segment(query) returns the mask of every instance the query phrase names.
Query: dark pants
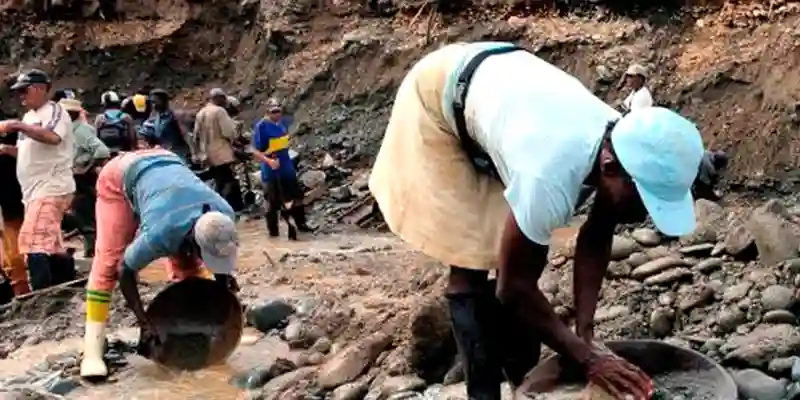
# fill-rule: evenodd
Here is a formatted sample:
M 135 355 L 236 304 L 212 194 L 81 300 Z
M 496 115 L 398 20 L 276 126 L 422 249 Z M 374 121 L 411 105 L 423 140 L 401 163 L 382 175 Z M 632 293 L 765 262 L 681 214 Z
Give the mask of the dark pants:
M 271 181 L 264 183 L 264 197 L 267 201 L 267 208 L 265 217 L 268 230 L 270 236 L 279 236 L 279 219 L 281 211 L 287 213 L 294 221 L 298 229 L 302 231 L 309 231 L 306 221 L 305 212 L 303 205 L 303 194 L 296 177 L 283 177 L 279 178 L 273 178 Z M 285 203 L 292 202 L 291 207 L 285 210 Z
M 84 247 L 85 257 L 93 257 L 94 253 L 96 238 L 96 220 L 95 216 L 96 188 L 97 174 L 93 171 L 89 171 L 84 174 L 74 176 L 76 186 L 76 190 L 72 206 L 71 213 L 65 217 L 65 223 L 77 230 L 84 237 Z
M 244 208 L 240 184 L 234 173 L 233 167 L 234 163 L 232 163 L 209 167 L 209 175 L 214 181 L 217 191 L 229 204 L 235 212 L 241 212 Z

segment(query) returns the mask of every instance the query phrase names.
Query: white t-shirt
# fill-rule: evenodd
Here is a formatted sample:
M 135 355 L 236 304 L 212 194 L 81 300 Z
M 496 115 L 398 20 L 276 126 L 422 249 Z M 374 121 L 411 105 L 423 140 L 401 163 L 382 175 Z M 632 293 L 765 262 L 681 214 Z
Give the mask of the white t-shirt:
M 572 216 L 583 183 L 593 167 L 607 123 L 620 117 L 620 113 L 592 94 L 579 80 L 528 52 L 518 51 L 512 53 L 490 56 L 478 67 L 471 82 L 466 103 L 465 117 L 468 129 L 475 139 L 487 152 L 495 164 L 506 188 L 504 195 L 521 230 L 531 241 L 548 246 L 552 231 L 567 224 Z
M 17 176 L 23 193 L 23 203 L 27 204 L 31 201 L 45 197 L 58 196 L 74 193 L 75 189 L 75 184 L 72 172 L 74 145 L 74 140 L 71 128 L 72 122 L 67 112 L 59 105 L 53 102 L 48 102 L 39 109 L 28 111 L 23 118 L 23 122 L 30 125 L 47 126 L 63 140 L 57 145 L 52 145 L 36 141 L 20 133 L 17 142 L 18 153 L 17 158 Z
M 645 108 L 653 106 L 653 99 L 651 93 L 647 87 L 643 86 L 641 88 L 630 93 L 624 101 L 623 104 L 627 111 L 632 111 L 638 109 Z

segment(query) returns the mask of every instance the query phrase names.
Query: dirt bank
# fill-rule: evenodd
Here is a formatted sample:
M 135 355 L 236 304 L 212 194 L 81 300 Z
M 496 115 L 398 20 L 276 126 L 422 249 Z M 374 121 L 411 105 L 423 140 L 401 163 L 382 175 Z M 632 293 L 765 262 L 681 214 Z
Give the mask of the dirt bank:
M 263 100 L 272 95 L 285 99 L 297 116 L 298 143 L 309 153 L 327 152 L 342 162 L 368 164 L 377 148 L 395 87 L 413 62 L 441 44 L 458 40 L 497 39 L 518 41 L 576 75 L 611 103 L 623 97 L 616 87 L 625 67 L 633 61 L 645 63 L 653 70 L 652 86 L 658 102 L 674 107 L 699 122 L 708 146 L 728 149 L 734 154 L 733 170 L 737 178 L 792 174 L 799 157 L 792 133 L 798 128 L 800 32 L 798 28 L 798 1 L 750 1 L 676 11 L 652 10 L 624 15 L 600 8 L 543 16 L 528 16 L 524 8 L 478 4 L 456 15 L 448 15 L 430 28 L 430 44 L 426 45 L 427 9 L 415 20 L 419 3 L 398 1 L 382 18 L 366 12 L 362 2 L 300 0 L 292 2 L 207 2 L 122 0 L 120 21 L 39 21 L 4 1 L 6 11 L 1 13 L 0 73 L 10 73 L 22 66 L 40 66 L 53 73 L 59 84 L 83 89 L 85 100 L 95 107 L 101 91 L 111 86 L 126 90 L 150 85 L 173 89 L 179 105 L 196 106 L 208 88 L 221 85 L 242 98 L 247 119 L 261 115 Z M 0 109 L 11 113 L 12 105 L 4 96 Z

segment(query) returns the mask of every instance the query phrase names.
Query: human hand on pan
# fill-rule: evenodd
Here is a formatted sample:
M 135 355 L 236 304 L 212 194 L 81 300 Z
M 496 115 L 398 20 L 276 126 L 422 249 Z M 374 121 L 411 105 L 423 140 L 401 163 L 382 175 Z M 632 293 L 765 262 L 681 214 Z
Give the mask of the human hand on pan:
M 593 384 L 599 386 L 615 399 L 649 400 L 654 392 L 654 386 L 652 380 L 640 369 L 604 348 L 597 348 L 586 364 L 586 372 L 588 380 Z
M 142 356 L 151 359 L 158 359 L 162 351 L 165 340 L 152 322 L 146 319 L 143 321 L 139 321 L 140 329 L 141 329 L 140 340 L 137 347 L 137 353 Z

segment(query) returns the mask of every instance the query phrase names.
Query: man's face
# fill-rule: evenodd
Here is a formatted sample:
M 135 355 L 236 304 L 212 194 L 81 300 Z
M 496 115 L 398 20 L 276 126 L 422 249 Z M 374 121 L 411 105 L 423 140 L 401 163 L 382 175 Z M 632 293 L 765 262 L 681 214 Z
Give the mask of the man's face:
M 281 118 L 282 114 L 282 110 L 278 108 L 269 111 L 269 116 L 272 121 L 279 121 Z
M 158 110 L 165 110 L 167 107 L 167 101 L 164 97 L 159 95 L 160 96 L 153 96 L 153 107 Z
M 622 167 L 613 155 L 609 154 L 610 150 L 608 150 L 604 147 L 600 160 L 601 164 L 600 168 L 601 174 L 598 186 L 597 193 L 600 202 L 610 208 L 609 212 L 614 214 L 616 220 L 622 223 L 627 223 L 642 222 L 647 216 L 647 211 L 631 177 Z
M 40 107 L 48 100 L 48 89 L 46 85 L 40 84 L 34 84 L 18 90 L 17 92 L 23 107 L 30 109 L 35 109 Z
M 637 75 L 626 75 L 626 84 L 631 87 L 636 88 L 640 88 L 643 84 L 643 79 L 641 76 Z

